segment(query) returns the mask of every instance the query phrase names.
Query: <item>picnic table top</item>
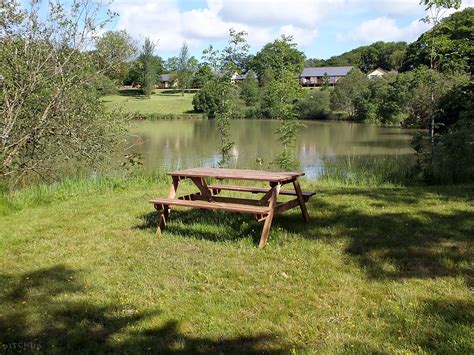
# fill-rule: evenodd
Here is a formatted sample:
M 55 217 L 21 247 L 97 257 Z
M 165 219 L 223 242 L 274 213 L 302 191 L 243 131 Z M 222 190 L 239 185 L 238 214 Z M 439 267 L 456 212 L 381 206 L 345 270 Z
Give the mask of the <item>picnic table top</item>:
M 241 169 L 211 168 L 191 168 L 189 169 L 179 170 L 167 173 L 168 175 L 182 177 L 195 177 L 202 178 L 207 177 L 219 179 L 253 180 L 257 181 L 282 182 L 292 180 L 304 175 L 304 173 L 298 172 L 275 172 L 255 170 Z

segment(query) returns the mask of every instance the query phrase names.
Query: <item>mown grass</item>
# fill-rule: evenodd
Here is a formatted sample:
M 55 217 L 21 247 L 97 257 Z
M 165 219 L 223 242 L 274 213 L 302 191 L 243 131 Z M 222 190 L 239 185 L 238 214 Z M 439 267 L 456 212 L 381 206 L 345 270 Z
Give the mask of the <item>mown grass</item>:
M 167 195 L 168 181 L 165 177 L 145 178 L 140 176 L 128 179 L 71 180 L 49 187 L 25 189 L 4 197 L 0 229 L 1 276 L 0 331 L 3 349 L 10 349 L 16 344 L 25 344 L 30 352 L 65 353 L 74 352 L 174 352 L 207 353 L 211 352 L 428 353 L 474 353 L 474 329 L 473 275 L 472 270 L 474 225 L 473 186 L 431 187 L 359 187 L 303 182 L 303 187 L 318 193 L 309 203 L 311 222 L 305 226 L 297 209 L 276 217 L 271 232 L 269 245 L 262 251 L 255 248 L 262 227 L 248 215 L 179 210 L 173 211 L 168 229 L 159 237 L 155 236 L 156 214 L 147 202 L 151 197 Z M 183 192 L 192 188 L 185 184 Z
M 102 99 L 108 109 L 121 109 L 125 112 L 144 114 L 179 115 L 185 115 L 192 112 L 193 110 L 192 100 L 194 95 L 193 93 L 185 93 L 184 96 L 174 90 L 169 90 L 155 89 L 150 98 L 148 98 L 142 94 L 140 89 L 125 88 L 115 95 L 104 96 Z

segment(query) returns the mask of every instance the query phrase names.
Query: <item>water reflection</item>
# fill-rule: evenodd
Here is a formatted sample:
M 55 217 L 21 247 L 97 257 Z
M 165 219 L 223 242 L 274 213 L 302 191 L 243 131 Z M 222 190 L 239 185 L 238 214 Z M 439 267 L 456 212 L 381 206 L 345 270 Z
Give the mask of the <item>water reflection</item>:
M 345 122 L 305 121 L 295 148 L 296 153 L 302 168 L 310 178 L 315 178 L 323 174 L 325 162 L 348 157 L 380 157 L 410 155 L 414 153 L 409 144 L 412 132 L 395 128 Z M 130 152 L 142 153 L 145 169 L 149 170 L 178 169 L 199 166 L 216 166 L 220 158 L 218 148 L 220 143 L 214 120 L 161 120 L 149 122 L 138 122 L 132 131 L 128 143 Z M 233 158 L 230 163 L 230 167 L 272 169 L 276 168 L 270 163 L 282 149 L 276 138 L 275 131 L 280 122 L 265 120 L 236 120 L 231 122 L 231 134 L 234 141 Z

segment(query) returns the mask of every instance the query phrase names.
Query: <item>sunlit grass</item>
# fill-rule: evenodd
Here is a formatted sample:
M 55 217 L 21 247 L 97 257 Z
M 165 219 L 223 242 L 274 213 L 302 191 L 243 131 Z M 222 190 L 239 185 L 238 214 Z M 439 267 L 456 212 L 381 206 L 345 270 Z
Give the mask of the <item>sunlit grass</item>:
M 1 202 L 4 213 L 0 221 L 1 284 L 0 329 L 3 345 L 21 342 L 40 347 L 41 352 L 155 352 L 160 351 L 211 352 L 292 351 L 328 353 L 472 353 L 474 349 L 472 278 L 474 215 L 473 186 L 431 187 L 371 187 L 303 182 L 303 188 L 319 193 L 309 202 L 311 221 L 305 226 L 297 208 L 275 218 L 268 245 L 263 251 L 255 248 L 262 226 L 247 215 L 179 210 L 173 211 L 168 228 L 160 237 L 155 236 L 156 214 L 148 202 L 149 198 L 167 195 L 169 179 L 163 176 L 147 177 L 137 176 L 131 179 L 101 178 L 94 181 L 71 180 L 49 186 L 27 188 L 6 196 Z M 185 184 L 183 193 L 192 186 Z
M 155 89 L 149 99 L 142 95 L 139 89 L 125 89 L 120 93 L 115 95 L 105 96 L 102 99 L 108 109 L 121 109 L 127 112 L 145 114 L 178 115 L 182 115 L 193 111 L 192 101 L 194 94 L 192 93 L 185 93 L 183 97 L 181 93 L 170 90 Z

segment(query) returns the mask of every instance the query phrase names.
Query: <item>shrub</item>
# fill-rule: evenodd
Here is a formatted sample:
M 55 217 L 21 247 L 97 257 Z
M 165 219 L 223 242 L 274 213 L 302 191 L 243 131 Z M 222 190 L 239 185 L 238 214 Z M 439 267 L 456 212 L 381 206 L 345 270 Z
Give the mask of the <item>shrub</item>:
M 330 106 L 330 90 L 312 90 L 307 93 L 306 97 L 298 103 L 298 115 L 300 119 L 328 119 L 332 117 Z

